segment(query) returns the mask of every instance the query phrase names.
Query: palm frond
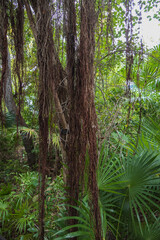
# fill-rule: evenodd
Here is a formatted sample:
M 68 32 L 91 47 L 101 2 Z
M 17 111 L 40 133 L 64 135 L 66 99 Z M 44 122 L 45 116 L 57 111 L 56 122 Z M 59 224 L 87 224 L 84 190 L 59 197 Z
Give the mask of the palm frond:
M 156 218 L 155 211 L 160 211 L 160 207 L 157 203 L 160 199 L 159 195 L 156 191 L 156 188 L 150 188 L 153 182 L 156 187 L 160 187 L 160 178 L 156 175 L 160 173 L 160 156 L 154 152 L 143 151 L 141 155 L 137 155 L 131 158 L 128 158 L 124 163 L 125 173 L 122 179 L 126 181 L 126 205 L 128 201 L 130 211 L 130 215 L 132 220 L 133 225 L 135 225 L 135 221 L 137 220 L 139 224 L 139 227 L 142 233 L 142 222 L 144 221 L 147 227 L 149 226 L 148 219 L 148 214 Z
M 153 223 L 150 223 L 147 227 L 146 225 L 142 225 L 142 231 L 141 233 L 138 227 L 136 222 L 136 227 L 134 232 L 133 230 L 131 234 L 130 235 L 129 240 L 135 239 L 136 240 L 147 240 L 145 239 L 154 240 L 159 240 L 160 238 L 160 218 L 156 219 Z
M 114 156 L 109 156 L 109 154 L 108 150 L 105 146 L 105 144 L 103 144 L 100 154 L 99 159 L 97 175 L 97 182 L 99 190 L 103 190 L 103 191 L 115 193 L 119 194 L 119 188 L 122 188 L 122 184 L 121 186 L 122 180 L 119 178 L 123 176 L 123 171 L 121 171 L 122 166 L 119 159 Z
M 89 240 L 93 240 L 94 238 L 94 231 L 92 219 L 90 215 L 90 209 L 88 205 L 86 205 L 87 203 L 82 201 L 78 203 L 78 206 L 69 206 L 77 210 L 78 214 L 78 216 L 71 216 L 73 217 L 65 216 L 61 217 L 56 220 L 55 219 L 55 224 L 61 229 L 53 234 L 53 238 L 56 240 L 71 239 L 75 237 L 80 237 L 80 239 Z M 70 220 L 76 220 L 78 224 L 70 225 L 66 223 Z M 74 229 L 75 227 L 75 231 L 70 232 L 71 229 Z M 68 205 L 66 205 L 67 208 Z

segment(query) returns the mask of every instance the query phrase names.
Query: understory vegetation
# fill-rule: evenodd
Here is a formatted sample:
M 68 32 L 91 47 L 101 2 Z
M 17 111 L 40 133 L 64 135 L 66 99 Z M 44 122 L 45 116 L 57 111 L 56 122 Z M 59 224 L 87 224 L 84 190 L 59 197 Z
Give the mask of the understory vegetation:
M 77 1 L 71 0 L 53 1 L 41 0 L 7 1 L 3 0 L 0 4 L 0 116 L 0 235 L 9 240 L 62 240 L 66 239 L 85 240 L 160 240 L 160 45 L 147 47 L 140 36 L 140 27 L 142 23 L 142 11 L 148 13 L 148 18 L 155 18 L 158 24 L 160 20 L 157 0 L 137 2 L 130 0 L 100 1 L 88 0 Z M 150 12 L 154 9 L 156 13 L 151 17 Z

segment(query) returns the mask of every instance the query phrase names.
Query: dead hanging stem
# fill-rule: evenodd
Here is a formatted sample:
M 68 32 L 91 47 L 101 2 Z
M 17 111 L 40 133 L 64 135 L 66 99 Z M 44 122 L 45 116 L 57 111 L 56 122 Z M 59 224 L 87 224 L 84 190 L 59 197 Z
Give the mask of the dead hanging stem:
M 35 20 L 32 13 L 28 0 L 23 0 L 26 8 L 27 13 L 30 23 L 31 28 L 36 42 L 37 42 L 37 33 L 35 24 Z
M 67 60 L 68 82 L 68 90 L 70 98 L 69 113 L 69 125 L 70 129 L 67 146 L 66 148 L 68 169 L 69 169 L 67 182 L 69 188 L 70 204 L 75 206 L 75 200 L 79 200 L 79 193 L 83 188 L 85 171 L 86 157 L 87 151 L 89 156 L 89 165 L 87 171 L 89 176 L 87 185 L 90 193 L 90 198 L 91 214 L 93 215 L 93 219 L 95 232 L 95 237 L 97 240 L 101 239 L 101 225 L 98 201 L 98 191 L 96 178 L 97 158 L 97 144 L 96 140 L 97 122 L 94 103 L 94 68 L 93 68 L 95 44 L 95 38 L 94 40 L 96 18 L 95 11 L 94 0 L 86 1 L 88 0 L 83 0 L 81 6 L 81 15 L 80 44 L 77 53 L 76 48 L 76 21 L 75 0 L 70 0 L 66 1 L 67 11 Z M 69 208 L 69 216 L 75 216 L 76 212 L 73 208 Z M 75 224 L 74 220 L 71 224 Z
M 141 57 L 139 53 L 138 71 L 137 69 L 137 84 L 139 91 L 139 106 L 140 104 L 139 109 L 140 109 L 139 112 L 139 122 L 138 126 L 137 135 L 136 147 L 137 149 L 139 137 L 141 130 L 142 114 L 142 100 L 141 96 L 140 81 L 140 69 L 139 71 L 141 61 L 140 59 Z
M 67 43 L 67 61 L 68 83 L 68 91 L 70 99 L 69 100 L 69 127 L 70 132 L 68 137 L 68 141 L 66 147 L 66 155 L 68 168 L 67 181 L 69 201 L 70 205 L 75 205 L 75 200 L 78 201 L 79 197 L 79 176 L 81 169 L 79 165 L 79 161 L 80 145 L 79 146 L 80 134 L 81 128 L 79 124 L 79 113 L 76 114 L 77 102 L 75 98 L 75 90 L 79 96 L 79 91 L 77 87 L 76 70 L 76 51 L 75 47 L 76 43 L 76 19 L 75 0 L 64 0 L 65 20 L 65 32 Z M 68 211 L 69 216 L 75 216 L 78 214 L 75 208 L 69 207 Z M 71 225 L 78 223 L 74 219 L 70 221 Z M 75 237 L 74 240 L 78 238 Z M 73 231 L 73 229 L 70 230 Z
M 107 7 L 108 17 L 107 15 L 106 35 L 106 44 L 108 52 L 110 52 L 110 48 L 112 44 L 114 47 L 114 38 L 113 27 L 113 23 L 112 8 L 112 0 L 108 0 Z
M 131 94 L 130 83 L 132 79 L 132 74 L 133 56 L 132 41 L 133 39 L 132 34 L 133 36 L 132 15 L 132 0 L 126 0 L 125 3 L 126 8 L 125 21 L 125 26 L 126 44 L 126 95 L 128 98 L 128 106 L 127 123 L 127 129 L 129 126 L 131 110 Z
M 98 190 L 96 178 L 96 172 L 98 156 L 97 155 L 97 146 L 96 139 L 97 125 L 97 121 L 94 102 L 94 68 L 93 64 L 94 60 L 95 42 L 95 29 L 96 19 L 95 8 L 95 4 L 94 0 L 89 0 L 91 1 L 84 0 L 81 9 L 81 21 L 80 42 L 79 63 L 78 74 L 77 78 L 79 89 L 80 94 L 77 103 L 79 103 L 79 108 L 81 121 L 83 124 L 81 131 L 81 143 L 82 141 L 80 160 L 81 162 L 85 160 L 86 153 L 88 150 L 89 158 L 89 171 L 88 188 L 90 192 L 91 210 L 93 214 L 93 218 L 95 226 L 95 239 L 101 239 L 101 222 L 99 209 L 98 202 Z M 85 165 L 83 163 L 81 169 L 84 174 L 84 170 Z
M 139 91 L 139 106 L 140 104 L 139 109 L 139 122 L 138 127 L 137 134 L 136 149 L 138 146 L 139 136 L 141 131 L 142 117 L 142 100 L 141 95 L 140 80 L 140 66 L 143 60 L 143 56 L 144 52 L 143 46 L 142 39 L 140 39 L 140 43 L 141 43 L 140 45 L 141 47 L 139 51 L 139 57 L 137 73 L 137 84 Z M 143 23 L 142 22 L 141 19 L 142 21 L 142 3 L 140 0 L 140 4 L 139 6 L 140 10 L 139 19 L 139 24 Z M 140 29 L 140 26 L 139 27 Z
M 48 37 L 49 19 L 50 19 L 46 8 L 45 1 L 38 1 L 38 7 L 36 17 L 37 40 L 37 50 L 39 70 L 39 147 L 40 151 L 39 156 L 39 161 L 40 179 L 39 186 L 40 190 L 39 201 L 39 220 L 40 226 L 39 239 L 42 240 L 44 239 L 44 227 L 45 207 L 44 208 L 45 201 L 45 186 L 46 170 L 46 166 L 48 151 L 48 123 L 49 119 L 50 99 L 50 94 L 49 90 L 50 88 L 49 84 L 50 78 L 50 71 L 48 63 L 48 47 L 49 41 Z
M 36 15 L 37 44 L 37 50 L 39 70 L 39 115 L 40 137 L 40 172 L 42 179 L 41 178 L 40 204 L 39 212 L 40 220 L 40 234 L 39 236 L 41 240 L 44 239 L 44 224 L 45 210 L 44 206 L 45 200 L 45 184 L 46 168 L 46 164 L 48 153 L 48 140 L 49 128 L 48 123 L 50 114 L 52 113 L 53 102 L 54 100 L 57 116 L 58 114 L 60 128 L 66 129 L 67 125 L 65 117 L 65 112 L 61 104 L 66 93 L 63 88 L 63 97 L 60 93 L 63 87 L 59 87 L 59 83 L 65 78 L 65 75 L 55 50 L 53 39 L 53 33 L 51 21 L 51 17 L 50 6 L 47 0 L 38 0 L 37 4 L 37 8 L 35 9 Z
M 59 53 L 60 48 L 60 44 L 61 28 L 61 19 L 62 15 L 61 17 L 62 12 L 61 14 L 62 8 L 62 0 L 56 0 L 56 8 L 55 10 L 57 14 L 57 17 L 55 21 L 55 37 L 57 48 L 57 53 Z
M 4 96 L 4 92 L 6 81 L 7 63 L 8 59 L 7 44 L 7 38 L 8 20 L 6 11 L 6 7 L 5 3 L 7 3 L 3 0 L 2 0 L 0 4 L 0 37 L 1 35 L 0 44 L 0 50 L 2 58 L 2 69 L 0 85 L 0 116 L 3 126 L 3 121 L 4 121 L 3 117 L 2 104 L 3 97 L 6 97 Z
M 18 80 L 19 87 L 18 92 L 18 103 L 17 122 L 17 130 L 18 132 L 19 119 L 21 122 L 21 116 L 20 118 L 21 112 L 21 107 L 23 99 L 22 87 L 23 83 L 23 65 L 24 55 L 23 51 L 24 43 L 23 33 L 24 21 L 24 11 L 22 1 L 18 0 L 18 6 L 15 10 L 12 1 L 11 3 L 10 10 L 11 22 L 11 26 L 13 31 L 14 45 L 15 45 L 16 57 L 15 70 Z

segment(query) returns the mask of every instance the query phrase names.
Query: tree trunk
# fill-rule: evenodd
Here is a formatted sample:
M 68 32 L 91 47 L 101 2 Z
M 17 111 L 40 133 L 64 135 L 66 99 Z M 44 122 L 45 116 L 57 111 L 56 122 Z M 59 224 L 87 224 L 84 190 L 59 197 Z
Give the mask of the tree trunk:
M 68 182 L 70 201 L 71 205 L 75 203 L 74 200 L 78 200 L 79 196 L 79 185 L 83 190 L 84 177 L 86 165 L 86 155 L 89 154 L 88 181 L 88 189 L 91 194 L 90 202 L 91 210 L 94 216 L 95 232 L 95 236 L 96 240 L 101 240 L 101 222 L 98 201 L 98 190 L 96 178 L 96 172 L 98 159 L 97 150 L 97 143 L 96 139 L 97 123 L 94 101 L 94 54 L 95 42 L 94 38 L 96 18 L 95 11 L 94 0 L 82 0 L 81 9 L 81 19 L 80 42 L 79 50 L 76 56 L 76 19 L 75 0 L 68 0 L 66 3 L 68 14 L 68 23 L 67 46 L 67 59 L 68 81 L 68 90 L 70 98 L 69 128 L 70 129 L 67 146 L 67 162 L 69 171 L 68 174 Z M 69 215 L 74 216 L 76 211 L 72 208 L 69 208 Z
M 76 48 L 76 36 L 75 1 L 71 0 L 65 2 L 68 7 L 68 23 L 67 46 L 67 70 L 68 86 L 69 108 L 68 115 L 62 107 L 63 97 L 66 101 L 66 94 L 63 89 L 59 92 L 60 83 L 63 82 L 66 75 L 63 70 L 54 47 L 53 34 L 50 15 L 50 9 L 48 1 L 40 0 L 36 1 L 37 4 L 33 4 L 33 0 L 31 3 L 36 15 L 35 22 L 33 22 L 33 18 L 27 4 L 29 0 L 25 0 L 26 9 L 28 9 L 28 16 L 33 29 L 37 44 L 38 54 L 38 58 L 40 73 L 39 98 L 39 105 L 40 143 L 40 155 L 43 179 L 42 185 L 45 185 L 45 173 L 46 151 L 47 147 L 45 141 L 47 141 L 47 135 L 48 131 L 47 120 L 52 109 L 52 96 L 53 98 L 59 122 L 59 128 L 68 129 L 68 121 L 69 123 L 69 132 L 67 142 L 62 141 L 65 157 L 67 158 L 68 168 L 68 174 L 67 179 L 69 195 L 71 198 L 71 204 L 74 203 L 73 199 L 78 199 L 79 195 L 79 184 L 83 184 L 85 167 L 85 158 L 88 151 L 90 159 L 88 173 L 89 173 L 88 186 L 90 192 L 92 196 L 90 200 L 92 214 L 93 212 L 95 227 L 95 236 L 97 240 L 101 240 L 101 224 L 98 203 L 98 191 L 96 179 L 96 171 L 98 158 L 97 153 L 97 148 L 96 135 L 97 125 L 94 101 L 94 69 L 93 65 L 94 59 L 94 45 L 95 17 L 94 0 L 83 0 L 81 10 L 81 33 L 79 51 Z M 44 239 L 44 213 L 42 210 L 41 215 L 41 228 L 40 239 Z M 44 186 L 41 190 L 41 195 L 44 200 Z M 43 207 L 44 209 L 44 202 L 41 198 Z M 70 213 L 71 217 L 73 214 L 70 209 Z M 35 34 L 35 28 L 37 32 Z

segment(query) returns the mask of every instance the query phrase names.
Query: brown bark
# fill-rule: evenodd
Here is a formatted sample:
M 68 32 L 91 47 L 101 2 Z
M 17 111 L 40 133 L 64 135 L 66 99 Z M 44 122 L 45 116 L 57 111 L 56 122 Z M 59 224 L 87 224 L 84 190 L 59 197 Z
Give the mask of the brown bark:
M 6 11 L 5 1 L 3 0 L 2 1 L 0 4 L 0 37 L 1 35 L 0 43 L 0 47 L 2 58 L 2 71 L 0 85 L 0 114 L 2 120 L 2 103 L 4 92 L 4 90 L 6 82 L 6 78 L 7 62 L 7 36 L 8 20 L 7 16 Z
M 35 20 L 32 13 L 28 0 L 24 0 L 24 2 L 26 9 L 28 17 L 30 22 L 30 26 L 32 30 L 36 43 L 37 41 L 37 35 L 35 23 Z
M 95 222 L 95 236 L 96 240 L 102 239 L 101 232 L 101 222 L 99 209 L 98 202 L 98 190 L 96 176 L 96 172 L 98 160 L 97 149 L 96 133 L 97 129 L 97 122 L 95 109 L 94 98 L 94 59 L 95 41 L 94 37 L 95 31 L 95 26 L 96 20 L 94 0 L 89 1 L 85 0 L 83 2 L 82 0 L 81 19 L 80 46 L 79 49 L 80 49 L 79 58 L 80 59 L 79 66 L 79 83 L 80 83 L 79 87 L 81 90 L 80 102 L 82 102 L 80 111 L 81 111 L 83 126 L 82 136 L 83 140 L 82 152 L 86 153 L 88 147 L 89 159 L 89 189 L 91 193 L 91 203 L 93 215 Z
M 44 240 L 44 224 L 45 210 L 44 206 L 45 202 L 45 186 L 46 170 L 46 166 L 48 151 L 48 124 L 50 107 L 50 103 L 51 95 L 50 90 L 51 72 L 49 61 L 48 48 L 50 43 L 48 37 L 46 37 L 46 32 L 49 27 L 47 23 L 49 19 L 48 17 L 47 10 L 45 5 L 45 1 L 38 1 L 39 5 L 38 6 L 38 12 L 36 16 L 36 20 L 37 26 L 36 25 L 37 33 L 37 51 L 39 70 L 39 152 L 40 150 L 39 157 L 41 179 L 40 184 L 41 184 L 40 188 L 39 209 L 39 214 L 40 228 L 39 239 Z
M 60 128 L 68 129 L 68 118 L 69 120 L 69 131 L 67 144 L 63 145 L 66 155 L 68 166 L 68 177 L 67 181 L 69 189 L 69 194 L 71 198 L 71 204 L 74 204 L 74 200 L 79 198 L 79 184 L 82 184 L 84 179 L 85 161 L 86 153 L 89 153 L 90 160 L 88 172 L 89 172 L 89 190 L 91 194 L 91 209 L 93 213 L 93 217 L 95 222 L 95 236 L 97 240 L 101 239 L 101 230 L 100 217 L 98 205 L 98 190 L 96 180 L 97 155 L 96 136 L 97 125 L 94 101 L 94 70 L 93 66 L 94 58 L 94 42 L 95 20 L 94 0 L 88 1 L 86 0 L 82 1 L 81 24 L 81 32 L 79 52 L 76 49 L 76 16 L 74 2 L 73 0 L 66 1 L 66 5 L 68 10 L 67 54 L 68 95 L 69 97 L 69 114 L 67 114 L 67 109 L 63 109 L 62 105 L 67 98 L 67 91 L 61 84 L 66 77 L 55 50 L 52 32 L 49 4 L 48 1 L 38 0 L 35 7 L 32 5 L 36 14 L 36 29 L 38 56 L 38 60 L 40 72 L 39 99 L 39 114 L 40 136 L 40 154 L 42 174 L 41 203 L 42 210 L 41 211 L 41 226 L 40 239 L 44 239 L 44 201 L 45 171 L 45 165 L 47 156 L 48 126 L 47 125 L 49 114 L 52 110 L 52 99 L 55 105 L 57 114 L 59 119 L 59 124 Z M 70 208 L 70 215 L 73 215 L 73 213 Z M 77 51 L 80 55 L 75 55 Z
M 50 51 L 51 61 L 50 65 L 52 65 L 53 73 L 54 75 L 55 73 L 53 85 L 49 87 L 51 87 L 53 94 L 54 102 L 56 110 L 56 112 L 58 116 L 58 124 L 60 128 L 67 129 L 68 127 L 67 120 L 68 122 L 68 112 L 67 108 L 68 102 L 67 83 L 66 85 L 67 80 L 67 76 L 59 60 L 59 58 L 56 51 L 55 46 L 53 39 L 53 31 L 50 20 L 49 23 L 50 26 L 48 30 L 48 38 L 50 42 L 50 49 L 47 50 Z M 35 38 L 36 44 L 37 42 L 37 22 L 32 13 L 28 0 L 24 0 L 24 2 L 27 12 L 28 17 L 33 34 Z M 38 1 L 34 1 L 30 0 L 30 2 L 34 10 L 35 14 L 35 16 L 38 12 Z M 47 1 L 46 5 L 49 9 L 49 3 Z M 50 9 L 47 10 L 49 11 L 48 13 L 50 17 Z
M 51 19 L 48 1 L 41 0 L 37 1 L 36 24 L 37 34 L 37 50 L 39 70 L 39 115 L 40 137 L 40 168 L 42 177 L 40 199 L 40 240 L 44 239 L 44 220 L 45 214 L 44 210 L 45 192 L 45 186 L 46 164 L 48 152 L 48 124 L 49 116 L 53 110 L 53 100 L 54 100 L 56 111 L 59 118 L 59 124 L 60 128 L 68 128 L 60 100 L 63 101 L 63 96 L 58 97 L 58 88 L 57 84 L 62 80 L 62 77 L 64 77 L 63 70 L 59 61 L 55 53 L 53 38 L 52 34 Z
M 83 0 L 81 7 L 81 25 L 80 38 L 79 55 L 75 56 L 76 28 L 76 17 L 74 4 L 74 0 L 69 0 L 66 4 L 68 8 L 68 23 L 67 46 L 67 59 L 68 81 L 68 90 L 70 98 L 70 114 L 69 125 L 70 131 L 68 139 L 67 149 L 68 176 L 69 195 L 71 198 L 70 204 L 74 204 L 74 200 L 78 200 L 79 190 L 80 184 L 83 184 L 85 171 L 85 162 L 87 151 L 89 155 L 89 166 L 88 173 L 89 171 L 88 188 L 91 194 L 91 212 L 92 212 L 95 225 L 95 237 L 97 240 L 101 239 L 101 225 L 100 214 L 98 204 L 98 190 L 96 178 L 96 171 L 98 158 L 97 153 L 97 145 L 96 136 L 97 124 L 94 100 L 94 68 L 93 64 L 94 60 L 94 54 L 95 42 L 94 38 L 95 26 L 95 11 L 94 0 L 92 1 Z M 71 208 L 69 213 L 72 217 L 76 212 Z M 78 60 L 76 63 L 76 57 Z
M 126 95 L 128 98 L 128 105 L 127 122 L 127 130 L 129 127 L 131 111 L 131 104 L 132 106 L 131 99 L 131 94 L 130 83 L 132 79 L 132 73 L 133 57 L 132 40 L 133 36 L 132 21 L 132 10 L 133 0 L 129 0 L 125 2 L 126 8 L 125 18 L 125 22 L 126 28 L 125 27 L 126 43 Z
M 79 92 L 77 87 L 76 64 L 76 54 L 75 56 L 76 51 L 75 47 L 76 37 L 76 20 L 75 1 L 73 0 L 65 1 L 65 6 L 68 14 L 67 15 L 67 64 L 68 82 L 69 104 L 70 102 L 69 109 L 69 133 L 67 145 L 66 150 L 66 159 L 68 167 L 67 182 L 69 201 L 69 205 L 75 205 L 79 198 L 79 193 L 80 179 L 82 167 L 80 169 L 79 157 L 81 146 L 80 131 L 81 133 L 80 118 L 79 111 L 77 107 L 77 100 L 79 97 Z M 71 216 L 77 216 L 77 210 L 69 206 L 68 215 Z M 72 225 L 77 223 L 77 220 L 74 219 L 69 221 L 69 224 Z M 70 231 L 75 231 L 78 229 L 72 229 Z M 74 237 L 73 239 L 75 240 L 78 238 Z

